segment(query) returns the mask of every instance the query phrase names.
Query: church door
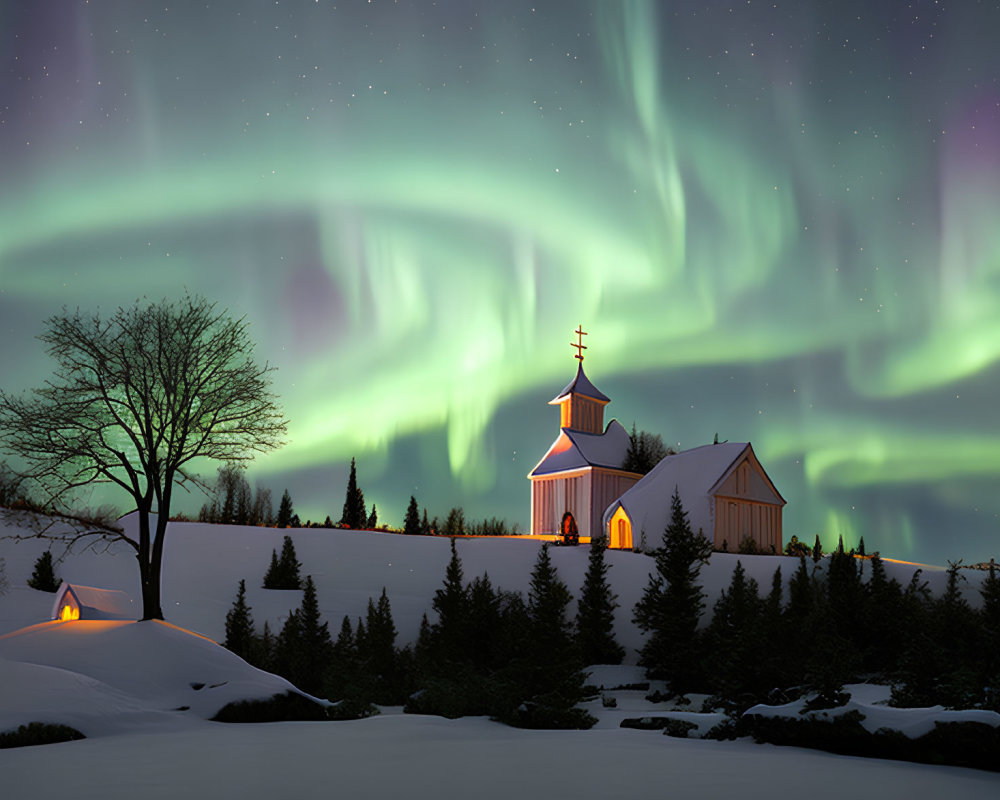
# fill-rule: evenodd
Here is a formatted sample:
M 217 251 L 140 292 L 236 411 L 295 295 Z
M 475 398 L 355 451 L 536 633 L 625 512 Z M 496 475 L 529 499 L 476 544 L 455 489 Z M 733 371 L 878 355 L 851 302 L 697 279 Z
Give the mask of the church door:
M 567 545 L 579 545 L 579 534 L 577 524 L 571 512 L 566 511 L 562 519 L 561 530 L 562 544 Z

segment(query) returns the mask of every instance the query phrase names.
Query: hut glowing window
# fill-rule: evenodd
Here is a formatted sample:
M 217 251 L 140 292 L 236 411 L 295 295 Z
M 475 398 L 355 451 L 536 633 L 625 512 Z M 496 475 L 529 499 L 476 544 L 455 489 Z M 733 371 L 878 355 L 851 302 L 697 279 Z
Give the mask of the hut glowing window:
M 59 618 L 60 620 L 64 621 L 79 620 L 79 608 L 66 604 L 62 608 Z

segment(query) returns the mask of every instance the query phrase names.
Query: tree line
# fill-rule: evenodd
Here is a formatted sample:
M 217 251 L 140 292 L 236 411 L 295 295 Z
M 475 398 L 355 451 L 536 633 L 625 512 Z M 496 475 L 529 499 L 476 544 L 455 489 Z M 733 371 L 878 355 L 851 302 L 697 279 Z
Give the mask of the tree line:
M 281 557 L 274 551 L 268 573 L 285 570 L 284 588 L 303 587 L 302 604 L 290 612 L 280 632 L 272 632 L 267 623 L 258 633 L 246 597 L 245 580 L 241 580 L 234 605 L 227 615 L 225 646 L 253 664 L 286 677 L 302 691 L 338 702 L 348 716 L 363 716 L 375 712 L 374 705 L 403 705 L 408 712 L 437 714 L 449 717 L 486 714 L 517 726 L 533 728 L 587 728 L 595 720 L 576 706 L 584 697 L 583 666 L 594 663 L 620 663 L 625 651 L 614 639 L 613 613 L 618 604 L 608 581 L 603 539 L 593 546 L 575 617 L 568 616 L 572 594 L 553 566 L 547 544 L 542 546 L 532 570 L 528 596 L 494 587 L 487 573 L 467 582 L 454 540 L 443 580 L 432 601 L 431 618 L 425 614 L 414 646 L 397 647 L 390 601 L 384 588 L 377 599 L 370 597 L 366 615 L 355 620 L 345 615 L 335 639 L 319 613 L 315 585 L 309 575 L 302 582 L 290 537 L 285 537 Z
M 652 677 L 666 679 L 672 693 L 703 692 L 713 695 L 720 706 L 742 710 L 759 702 L 787 701 L 814 691 L 817 703 L 835 705 L 847 699 L 840 691 L 845 683 L 871 681 L 892 684 L 892 704 L 908 707 L 937 705 L 1000 710 L 1000 579 L 992 566 L 981 588 L 982 607 L 975 611 L 962 595 L 960 563 L 950 563 L 946 588 L 940 596 L 932 596 L 918 569 L 906 586 L 887 576 L 881 557 L 859 558 L 840 544 L 821 561 L 800 553 L 798 566 L 790 580 L 786 603 L 780 566 L 765 593 L 738 561 L 729 584 L 714 604 L 706 626 L 699 626 L 706 599 L 697 577 L 712 550 L 708 540 L 692 531 L 676 493 L 663 544 L 654 554 L 656 568 L 634 612 L 635 622 L 647 635 L 639 659 Z

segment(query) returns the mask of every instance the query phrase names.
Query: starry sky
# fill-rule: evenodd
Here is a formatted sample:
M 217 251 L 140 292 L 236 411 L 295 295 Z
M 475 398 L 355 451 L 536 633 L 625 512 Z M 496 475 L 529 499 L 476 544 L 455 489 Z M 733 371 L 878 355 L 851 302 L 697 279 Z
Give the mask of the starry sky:
M 44 319 L 66 306 L 109 311 L 137 299 L 201 293 L 249 321 L 258 356 L 278 367 L 274 382 L 290 420 L 289 445 L 252 465 L 250 479 L 291 494 L 302 518 L 340 517 L 349 460 L 357 457 L 359 482 L 385 522 L 400 525 L 410 493 L 435 516 L 458 504 L 472 517 L 497 516 L 528 525 L 528 473 L 558 433 L 558 411 L 546 404 L 574 375 L 573 329 L 588 330 L 585 369 L 612 402 L 606 416 L 659 434 L 677 448 L 748 439 L 785 498 L 785 538 L 858 541 L 891 556 L 932 562 L 1000 556 L 1000 437 L 997 430 L 1000 341 L 1000 73 L 998 2 L 790 2 L 482 2 L 387 0 L 328 2 L 66 2 L 0 4 L 3 67 L 0 79 L 0 374 L 8 391 L 37 386 L 52 369 L 36 337 Z M 203 497 L 180 501 L 195 512 Z

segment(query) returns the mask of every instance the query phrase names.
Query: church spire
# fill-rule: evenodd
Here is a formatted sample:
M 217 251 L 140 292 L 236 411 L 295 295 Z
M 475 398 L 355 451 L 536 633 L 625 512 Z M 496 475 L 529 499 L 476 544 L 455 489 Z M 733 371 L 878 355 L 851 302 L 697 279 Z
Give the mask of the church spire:
M 577 342 L 570 345 L 577 350 L 575 357 L 579 361 L 576 377 L 549 404 L 560 406 L 560 427 L 592 434 L 603 434 L 603 418 L 604 406 L 611 400 L 593 385 L 584 373 L 583 366 L 583 350 L 588 348 L 582 344 L 583 338 L 587 334 L 580 325 L 576 331 Z

